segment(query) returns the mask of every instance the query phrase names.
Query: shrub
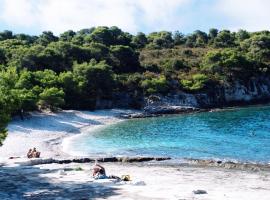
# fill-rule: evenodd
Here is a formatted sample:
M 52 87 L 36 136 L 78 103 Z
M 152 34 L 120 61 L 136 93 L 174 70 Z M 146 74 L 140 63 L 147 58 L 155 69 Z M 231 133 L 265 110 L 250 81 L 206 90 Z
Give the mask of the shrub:
M 149 95 L 149 94 L 160 93 L 164 93 L 168 92 L 169 87 L 166 79 L 164 76 L 159 76 L 161 77 L 155 78 L 147 79 L 141 82 L 141 87 L 144 89 L 145 93 Z
M 52 88 L 48 88 L 44 89 L 44 91 L 38 96 L 40 96 L 40 100 L 38 101 L 38 105 L 42 106 L 40 107 L 43 108 L 48 108 L 52 110 L 54 110 L 58 107 L 64 104 L 64 95 L 65 95 L 62 89 L 59 89 L 54 87 Z
M 206 83 L 210 80 L 209 79 L 205 74 L 195 74 L 190 78 L 192 79 L 184 79 L 180 80 L 180 82 L 184 89 L 191 90 L 200 90 L 204 88 Z

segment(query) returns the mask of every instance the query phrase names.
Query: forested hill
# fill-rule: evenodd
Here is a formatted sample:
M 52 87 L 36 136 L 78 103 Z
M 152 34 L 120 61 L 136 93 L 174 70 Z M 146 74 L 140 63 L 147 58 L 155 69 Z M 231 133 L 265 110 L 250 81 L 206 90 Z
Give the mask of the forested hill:
M 253 77 L 268 76 L 270 64 L 270 31 L 265 31 L 250 33 L 243 30 L 232 32 L 225 30 L 212 29 L 207 33 L 200 31 L 196 31 L 192 34 L 184 35 L 179 32 L 172 33 L 164 31 L 151 33 L 147 35 L 143 33 L 132 35 L 116 27 L 99 27 L 95 28 L 85 29 L 76 32 L 69 30 L 56 37 L 51 31 L 44 32 L 39 36 L 32 36 L 25 34 L 14 34 L 10 31 L 4 31 L 0 33 L 0 130 L 3 133 L 10 116 L 21 110 L 28 111 L 43 108 L 54 109 L 58 107 L 68 109 L 95 109 L 100 100 L 119 100 L 126 95 L 133 99 L 127 106 L 140 108 L 143 97 L 153 94 L 159 94 L 164 95 L 178 91 L 183 91 L 187 93 L 193 93 L 209 90 L 237 80 L 245 83 Z M 107 107 L 114 107 L 113 102 Z

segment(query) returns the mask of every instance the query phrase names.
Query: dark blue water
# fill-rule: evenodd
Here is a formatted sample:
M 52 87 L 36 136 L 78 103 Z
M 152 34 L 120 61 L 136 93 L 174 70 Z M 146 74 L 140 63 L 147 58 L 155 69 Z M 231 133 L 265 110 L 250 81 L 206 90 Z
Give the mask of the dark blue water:
M 129 120 L 105 127 L 85 135 L 78 137 L 72 141 L 73 150 L 88 155 L 123 155 L 136 156 L 134 155 L 169 156 L 175 158 L 190 158 L 213 159 L 223 159 L 243 161 L 266 162 L 270 162 L 270 106 L 252 107 L 216 112 L 212 112 L 182 115 L 177 115 L 164 117 Z

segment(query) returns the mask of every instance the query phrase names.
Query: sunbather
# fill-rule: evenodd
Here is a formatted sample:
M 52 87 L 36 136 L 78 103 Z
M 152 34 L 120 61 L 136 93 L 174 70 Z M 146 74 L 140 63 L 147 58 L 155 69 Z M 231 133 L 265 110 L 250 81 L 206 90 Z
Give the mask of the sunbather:
M 39 158 L 40 156 L 40 152 L 37 151 L 35 147 L 32 149 L 34 150 L 30 149 L 29 150 L 27 154 L 27 157 L 30 158 Z
M 29 149 L 28 154 L 27 152 L 27 156 L 28 158 L 32 158 L 33 157 L 32 153 L 32 149 Z
M 122 181 L 127 181 L 125 177 L 125 179 L 121 179 L 120 177 L 113 175 L 107 176 L 106 173 L 105 168 L 102 166 L 96 163 L 93 168 L 93 174 L 92 174 L 95 179 L 115 179 L 119 181 L 124 180 Z
M 32 153 L 33 158 L 39 158 L 40 156 L 40 152 L 37 151 L 35 147 L 34 146 Z
M 102 166 L 98 164 L 95 164 L 93 168 L 93 174 L 92 174 L 95 179 L 103 179 L 108 178 L 106 175 L 105 168 Z

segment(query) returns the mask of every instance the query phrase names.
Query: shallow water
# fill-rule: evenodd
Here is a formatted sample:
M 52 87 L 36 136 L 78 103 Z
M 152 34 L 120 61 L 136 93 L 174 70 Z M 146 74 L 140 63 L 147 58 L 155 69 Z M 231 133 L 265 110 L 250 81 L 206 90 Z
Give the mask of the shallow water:
M 270 162 L 270 106 L 263 106 L 261 107 L 252 107 L 235 109 L 222 111 L 170 116 L 153 118 L 127 120 L 119 123 L 100 128 L 86 134 L 75 137 L 70 143 L 70 150 L 74 153 L 81 155 L 91 155 L 108 156 L 115 155 L 136 156 L 140 155 L 149 156 L 168 156 L 176 158 L 222 159 L 242 161 L 263 162 Z

